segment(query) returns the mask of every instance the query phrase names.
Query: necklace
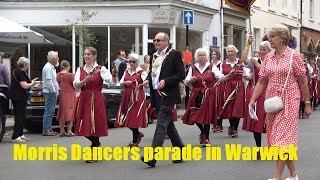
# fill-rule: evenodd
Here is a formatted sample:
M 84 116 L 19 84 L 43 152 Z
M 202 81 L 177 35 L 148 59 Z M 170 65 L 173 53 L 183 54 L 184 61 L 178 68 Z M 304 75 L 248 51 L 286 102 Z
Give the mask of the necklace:
M 154 53 L 153 57 L 152 70 L 152 76 L 155 77 L 157 76 L 158 72 L 158 68 L 163 62 L 169 54 L 173 49 L 171 49 L 159 60 L 155 61 L 154 55 L 156 54 Z

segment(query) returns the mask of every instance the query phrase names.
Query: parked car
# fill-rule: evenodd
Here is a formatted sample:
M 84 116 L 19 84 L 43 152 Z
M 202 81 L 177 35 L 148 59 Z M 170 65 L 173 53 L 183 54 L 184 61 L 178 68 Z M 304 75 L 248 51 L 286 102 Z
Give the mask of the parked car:
M 42 120 L 45 107 L 45 99 L 42 90 L 42 83 L 37 87 L 33 87 L 30 92 L 29 98 L 27 102 L 27 107 L 25 124 L 24 125 L 25 129 L 26 129 L 31 132 L 41 132 L 42 128 Z M 109 127 L 113 127 L 121 100 L 121 93 L 122 93 L 121 89 L 119 85 L 113 86 L 109 86 L 105 84 L 102 90 L 102 92 L 106 98 L 106 110 L 108 118 L 108 122 L 107 122 Z M 58 127 L 59 123 L 56 118 L 57 112 L 57 111 L 59 107 L 57 101 L 57 104 L 55 108 L 55 113 L 52 121 L 52 125 Z

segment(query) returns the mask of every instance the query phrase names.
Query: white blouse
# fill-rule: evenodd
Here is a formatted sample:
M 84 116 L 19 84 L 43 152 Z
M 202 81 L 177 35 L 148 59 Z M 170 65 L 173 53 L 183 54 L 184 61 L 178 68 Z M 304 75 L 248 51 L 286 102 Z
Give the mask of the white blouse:
M 214 77 L 218 80 L 222 79 L 224 76 L 220 71 L 214 64 L 212 67 L 212 70 L 211 70 L 214 75 Z M 204 72 L 210 64 L 211 63 L 207 62 L 202 70 L 201 68 L 200 70 L 199 63 L 196 63 L 195 66 L 199 71 L 202 75 Z M 192 75 L 192 65 L 189 69 L 188 73 L 185 80 L 186 80 L 186 83 L 189 83 L 190 79 L 191 81 Z
M 246 65 L 242 62 L 243 68 L 242 66 L 243 73 L 243 77 L 251 75 L 250 74 L 250 69 L 244 66 Z M 233 69 L 237 63 L 238 64 L 239 59 L 237 58 L 235 62 L 233 63 L 228 62 L 228 60 L 226 60 L 226 64 L 230 65 Z M 220 72 L 223 73 L 223 63 L 221 63 L 220 66 Z
M 143 69 L 141 67 L 137 67 L 135 71 L 132 71 L 130 67 L 127 69 L 127 70 L 130 76 L 131 76 L 135 74 L 141 70 Z M 148 75 L 146 71 L 144 71 L 141 73 L 141 77 L 143 81 L 147 78 Z M 126 73 L 124 73 L 120 81 L 120 83 L 123 83 L 124 82 L 124 78 Z
M 103 80 L 107 83 L 110 83 L 112 85 L 116 84 L 112 81 L 112 76 L 109 70 L 104 66 L 102 66 L 100 70 L 100 75 Z M 74 81 L 73 82 L 74 87 L 76 87 L 75 84 L 79 82 L 80 82 L 80 71 L 81 73 L 80 67 L 78 67 L 76 72 Z M 87 72 L 88 75 L 91 72 L 88 72 L 87 65 L 84 65 L 84 68 L 83 68 L 85 72 Z M 97 65 L 96 61 L 93 67 L 94 68 L 98 67 L 98 63 Z

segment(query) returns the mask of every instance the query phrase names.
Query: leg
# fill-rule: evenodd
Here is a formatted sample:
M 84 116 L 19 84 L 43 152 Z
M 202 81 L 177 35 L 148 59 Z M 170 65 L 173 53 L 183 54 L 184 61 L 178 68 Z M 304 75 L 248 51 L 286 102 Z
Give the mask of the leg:
M 199 142 L 200 144 L 204 144 L 205 138 L 204 125 L 202 124 L 196 123 L 196 124 L 200 130 L 201 132 L 199 136 Z
M 228 135 L 231 135 L 233 130 L 234 130 L 234 123 L 232 117 L 230 120 L 229 118 L 229 123 L 230 125 L 228 131 Z
M 60 129 L 60 135 L 61 137 L 65 136 L 65 127 L 64 129 L 65 122 L 63 121 L 59 121 Z
M 204 133 L 204 126 L 202 124 L 196 123 L 196 124 L 200 130 L 202 132 L 200 133 Z
M 132 143 L 136 144 L 137 143 L 137 139 L 139 134 L 139 132 L 138 128 L 130 128 L 130 129 L 132 132 L 133 138 Z
M 44 93 L 45 99 L 45 111 L 43 117 L 43 132 L 47 132 L 51 130 L 52 123 L 52 119 L 54 114 L 56 102 L 57 101 L 57 97 L 55 93 Z
M 68 134 L 72 134 L 70 135 L 74 134 L 72 132 L 72 128 L 73 122 L 72 121 L 68 121 L 67 124 L 67 130 Z
M 231 134 L 231 135 L 233 138 L 237 138 L 238 136 L 238 131 L 237 133 L 239 122 L 240 122 L 240 118 L 232 118 L 233 124 L 233 130 Z
M 85 137 L 91 141 L 91 147 L 93 150 L 93 147 L 99 147 L 100 145 L 99 137 L 91 136 L 87 136 Z M 84 162 L 89 163 L 93 163 L 98 161 L 96 159 L 95 161 L 93 156 L 91 160 L 87 160 Z
M 290 177 L 292 177 L 292 178 L 296 177 L 297 174 L 296 173 L 294 162 L 293 160 L 288 160 L 287 159 L 286 164 L 290 172 Z
M 261 133 L 253 132 L 254 137 L 256 144 L 257 147 L 261 147 Z M 257 159 L 260 159 L 260 152 L 257 152 Z
M 205 141 L 204 139 L 204 144 L 211 144 L 209 139 L 210 125 L 211 124 L 204 124 L 204 137 Z
M 12 139 L 16 139 L 21 136 L 23 135 L 23 127 L 25 118 L 26 108 L 26 102 L 22 101 L 15 101 L 13 100 L 14 116 L 15 116 L 14 121 L 15 119 L 14 127 L 14 131 L 12 135 Z
M 286 161 L 278 160 L 276 164 L 276 165 L 275 180 L 281 180 L 282 173 L 286 164 Z

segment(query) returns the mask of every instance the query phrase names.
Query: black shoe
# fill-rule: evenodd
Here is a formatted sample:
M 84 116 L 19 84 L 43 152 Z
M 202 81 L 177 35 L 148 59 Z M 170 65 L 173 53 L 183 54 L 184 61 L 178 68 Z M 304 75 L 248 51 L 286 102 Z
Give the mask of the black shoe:
M 144 157 L 142 156 L 141 158 L 142 162 L 143 162 L 151 167 L 155 167 L 156 162 L 157 161 L 153 160 L 146 162 L 144 161 Z

